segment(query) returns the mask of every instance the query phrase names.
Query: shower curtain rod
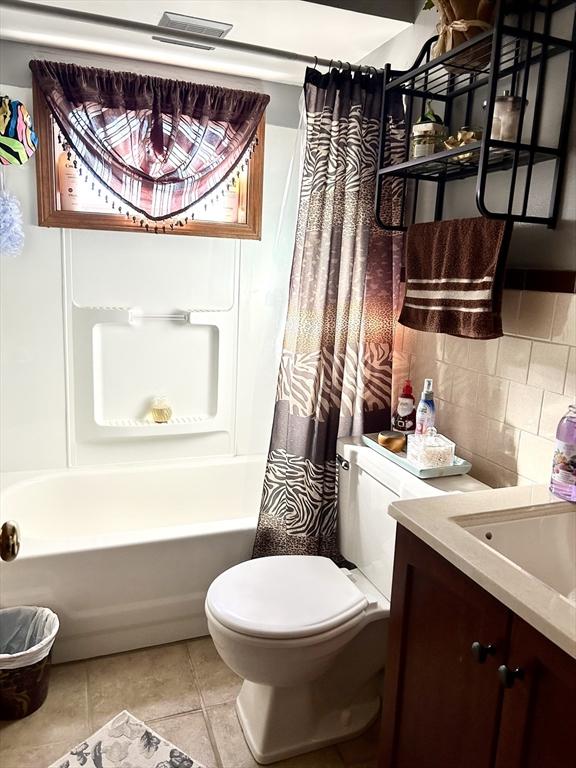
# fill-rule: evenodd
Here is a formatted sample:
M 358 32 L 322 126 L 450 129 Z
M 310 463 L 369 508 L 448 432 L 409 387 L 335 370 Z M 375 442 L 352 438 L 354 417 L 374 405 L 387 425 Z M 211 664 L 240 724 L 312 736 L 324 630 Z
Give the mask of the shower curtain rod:
M 336 59 L 326 59 L 294 52 L 226 39 L 215 38 L 160 26 L 131 20 L 74 10 L 57 6 L 52 6 L 19 0 L 0 0 L 0 7 L 33 13 L 38 13 L 57 18 L 80 22 L 97 24 L 102 26 L 132 31 L 150 35 L 160 35 L 165 38 L 169 37 L 175 40 L 206 45 L 207 41 L 216 47 L 246 53 L 256 54 L 314 65 L 343 67 L 352 71 L 369 70 L 377 70 L 372 66 L 352 64 Z

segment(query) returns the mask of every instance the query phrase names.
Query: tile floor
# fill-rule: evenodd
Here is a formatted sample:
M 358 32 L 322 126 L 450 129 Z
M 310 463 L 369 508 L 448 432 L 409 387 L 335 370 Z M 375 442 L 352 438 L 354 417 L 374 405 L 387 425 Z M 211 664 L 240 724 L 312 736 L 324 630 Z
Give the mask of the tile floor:
M 235 712 L 234 703 L 241 681 L 220 659 L 209 637 L 53 667 L 49 696 L 42 708 L 22 721 L 0 722 L 0 768 L 45 768 L 124 709 L 151 725 L 153 729 L 209 768 L 258 768 L 245 743 Z M 376 730 L 375 726 L 362 736 L 347 742 L 275 764 L 279 768 L 375 768 Z

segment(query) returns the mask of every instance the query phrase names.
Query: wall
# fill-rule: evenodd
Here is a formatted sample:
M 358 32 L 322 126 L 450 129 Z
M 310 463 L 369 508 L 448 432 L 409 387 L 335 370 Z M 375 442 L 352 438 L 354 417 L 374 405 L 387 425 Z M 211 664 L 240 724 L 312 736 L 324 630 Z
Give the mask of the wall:
M 1 258 L 0 327 L 1 331 L 0 456 L 2 471 L 58 468 L 73 465 L 190 457 L 198 455 L 265 453 L 268 446 L 282 328 L 284 321 L 298 193 L 298 167 L 289 173 L 296 149 L 299 88 L 240 81 L 225 77 L 227 86 L 271 91 L 271 102 L 267 117 L 262 241 L 248 241 L 40 228 L 36 226 L 36 191 L 34 159 L 23 167 L 6 169 L 6 185 L 22 202 L 26 240 L 24 252 L 16 258 Z M 74 428 L 73 367 L 70 332 L 73 303 L 82 303 L 90 291 L 108 292 L 110 302 L 129 285 L 135 292 L 159 280 L 165 305 L 171 308 L 213 300 L 230 291 L 234 302 L 234 357 L 229 385 L 230 428 L 211 434 L 142 439 L 87 440 Z M 2 49 L 3 91 L 32 107 L 27 61 L 34 56 L 67 59 L 61 50 L 56 55 L 11 43 L 11 55 Z M 116 62 L 100 60 L 87 63 L 114 68 Z M 162 73 L 185 77 L 186 71 Z M 216 75 L 200 79 L 217 83 Z M 142 61 L 138 71 L 148 71 Z
M 424 377 L 434 377 L 438 408 L 438 429 L 457 443 L 457 453 L 473 462 L 472 475 L 494 487 L 549 481 L 554 435 L 559 420 L 576 397 L 576 296 L 568 294 L 504 291 L 504 338 L 488 341 L 466 340 L 442 335 L 419 332 L 397 325 L 394 371 L 395 396 L 404 378 L 410 374 L 418 398 Z M 548 269 L 575 269 L 576 201 L 576 120 L 573 119 L 565 185 L 558 228 L 554 231 L 538 225 L 515 226 L 509 256 L 509 266 Z M 394 69 L 404 70 L 410 67 L 424 42 L 435 33 L 437 13 L 426 11 L 419 14 L 414 25 L 367 56 L 364 62 L 378 67 L 389 61 Z M 445 202 L 444 218 L 454 218 L 478 215 L 474 205 L 474 179 L 448 185 Z M 549 104 L 564 98 L 565 79 L 560 76 L 550 82 Z M 545 169 L 534 188 L 543 206 L 547 206 L 547 183 L 550 172 Z M 506 188 L 500 174 L 491 174 L 495 196 Z M 544 134 L 554 130 L 544 112 L 542 128 Z M 536 172 L 542 174 L 543 165 Z
M 478 341 L 416 331 L 397 325 L 395 371 L 397 387 L 409 375 L 413 380 L 415 395 L 419 397 L 423 379 L 432 376 L 438 412 L 437 428 L 456 442 L 458 454 L 473 463 L 472 475 L 485 483 L 498 487 L 534 482 L 545 483 L 549 481 L 555 433 L 558 422 L 571 402 L 576 402 L 576 299 L 575 295 L 506 290 L 504 294 L 503 311 L 504 336 L 498 340 Z

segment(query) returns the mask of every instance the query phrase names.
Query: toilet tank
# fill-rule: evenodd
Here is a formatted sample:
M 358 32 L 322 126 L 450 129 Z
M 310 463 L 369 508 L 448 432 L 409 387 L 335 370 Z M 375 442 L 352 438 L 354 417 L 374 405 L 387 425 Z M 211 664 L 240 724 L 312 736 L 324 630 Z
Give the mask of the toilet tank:
M 360 438 L 343 438 L 338 440 L 337 452 L 339 457 L 338 500 L 338 530 L 340 550 L 344 557 L 351 562 L 371 581 L 386 598 L 390 601 L 396 527 L 396 521 L 387 514 L 388 505 L 395 500 L 440 495 L 450 493 L 483 490 L 489 487 L 467 475 L 441 478 L 433 480 L 421 480 L 362 443 Z

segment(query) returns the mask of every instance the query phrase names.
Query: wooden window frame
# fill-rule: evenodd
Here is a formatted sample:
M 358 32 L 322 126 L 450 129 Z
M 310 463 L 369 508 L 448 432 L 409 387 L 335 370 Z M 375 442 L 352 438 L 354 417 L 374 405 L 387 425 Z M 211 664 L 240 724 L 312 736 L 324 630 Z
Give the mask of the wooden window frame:
M 150 233 L 143 228 L 116 214 L 76 211 L 65 211 L 58 208 L 57 199 L 57 178 L 52 117 L 46 99 L 35 81 L 33 87 L 34 123 L 39 139 L 39 145 L 36 154 L 36 168 L 38 215 L 38 226 L 49 227 Z M 262 221 L 265 117 L 263 116 L 258 126 L 256 135 L 258 140 L 248 166 L 246 223 L 214 222 L 192 220 L 182 226 L 161 234 L 261 240 Z

